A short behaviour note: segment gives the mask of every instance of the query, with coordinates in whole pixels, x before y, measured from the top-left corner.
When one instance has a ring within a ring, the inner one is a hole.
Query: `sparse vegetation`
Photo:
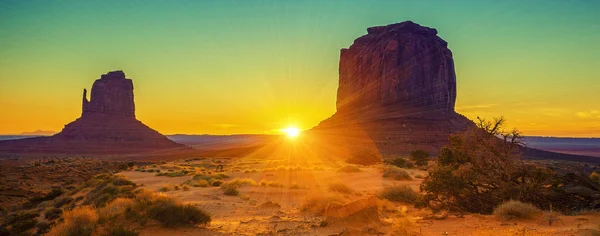
[[[542,211],[537,208],[529,203],[523,203],[523,202],[511,200],[501,204],[493,210],[493,214],[505,220],[516,219],[532,219],[538,216]]]
[[[590,175],[590,179],[596,183],[600,185],[600,173],[596,172],[592,172]]]
[[[302,211],[306,211],[319,215],[324,213],[328,205],[332,204],[333,203],[343,205],[344,202],[342,198],[336,197],[314,196],[310,197],[302,204],[301,209]]]
[[[169,185],[165,185],[160,188],[159,189],[160,192],[166,192],[171,191],[171,186]]]
[[[49,235],[79,236],[83,236],[90,235],[94,232],[97,222],[98,218],[96,211],[92,208],[88,206],[79,207],[64,213],[64,221],[60,223],[53,227],[49,233]]]
[[[343,183],[339,182],[338,183],[334,183],[329,185],[329,191],[345,194],[349,194],[354,192],[350,187]]]
[[[211,221],[211,217],[207,213],[192,205],[179,203],[172,198],[161,195],[159,195],[153,199],[147,211],[150,218],[152,218],[160,222],[165,227],[193,226],[199,224],[205,225]]]
[[[63,211],[62,209],[58,208],[51,208],[47,210],[46,210],[44,214],[44,218],[48,220],[53,220],[57,219],[62,215]]]
[[[591,183],[588,176],[577,173],[560,174],[546,167],[524,163],[521,159],[521,134],[516,129],[509,132],[503,130],[504,119],[500,118],[493,121],[479,120],[477,126],[461,133],[450,135],[450,145],[442,149],[435,167],[430,170],[429,176],[425,178],[421,186],[421,191],[426,193],[424,199],[425,203],[434,210],[446,209],[491,214],[495,207],[511,199],[534,204],[537,208],[548,209],[551,205],[557,210],[568,212],[588,208],[593,209],[599,206],[590,203],[598,200],[598,194],[600,187],[583,183]]]
[[[426,152],[422,150],[414,150],[416,151],[411,152],[411,158],[417,166],[423,166],[427,165],[429,154]]]
[[[395,180],[412,180],[412,178],[409,173],[405,170],[402,169],[395,166],[386,166],[383,173],[383,177],[386,178],[391,178]]]
[[[401,185],[403,186],[393,186],[385,187],[381,193],[380,192],[380,197],[394,202],[400,202],[412,204],[416,203],[419,200],[420,196],[417,192],[414,191],[411,187],[406,185]]]
[[[337,170],[340,172],[351,173],[355,172],[359,172],[361,171],[359,167],[355,165],[346,165]]]

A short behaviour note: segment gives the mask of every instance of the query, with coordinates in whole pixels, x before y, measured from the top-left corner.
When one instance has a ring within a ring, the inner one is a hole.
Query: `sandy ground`
[[[417,190],[422,179],[417,178],[407,181],[398,181],[382,177],[381,167],[361,168],[361,172],[349,173],[340,172],[335,168],[321,168],[305,170],[269,171],[264,172],[260,170],[268,165],[246,160],[242,162],[226,163],[227,168],[225,173],[232,178],[251,178],[258,183],[263,180],[281,183],[285,187],[248,186],[240,188],[240,196],[226,196],[219,187],[192,187],[189,191],[177,190],[169,191],[165,193],[181,200],[195,205],[211,214],[213,220],[208,226],[182,229],[166,229],[156,225],[149,225],[140,231],[141,235],[594,235],[590,229],[600,229],[600,214],[596,213],[577,216],[561,216],[559,221],[550,227],[544,219],[515,222],[505,222],[493,216],[481,215],[450,216],[441,220],[430,219],[433,213],[424,210],[420,210],[403,204],[387,202],[387,210],[379,210],[379,220],[366,220],[333,222],[325,226],[321,225],[325,217],[301,210],[302,204],[314,196],[328,196],[340,198],[347,202],[375,195],[386,186],[397,185],[408,185]],[[158,176],[154,173],[129,171],[120,173],[136,183],[141,184],[146,188],[156,191],[165,185],[179,185],[192,178],[191,175],[179,177]],[[328,191],[329,184],[342,182],[355,191],[349,195]],[[403,227],[401,222],[399,227],[399,219],[405,219],[410,223],[404,223],[409,233],[396,232]],[[417,175],[426,176],[426,171],[418,170],[407,170],[413,177]],[[250,169],[258,169],[255,173],[232,172],[233,169]],[[298,185],[297,190],[289,187],[293,185]]]

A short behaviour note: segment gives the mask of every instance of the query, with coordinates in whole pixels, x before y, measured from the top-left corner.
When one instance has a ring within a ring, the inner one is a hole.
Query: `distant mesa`
[[[52,153],[75,154],[113,154],[136,153],[158,150],[178,149],[186,146],[173,142],[158,132],[150,128],[135,118],[135,107],[132,80],[126,78],[123,71],[113,71],[103,75],[95,81],[92,87],[89,101],[87,97],[87,90],[83,89],[82,108],[82,113],[81,117],[66,125],[62,131],[50,137],[44,137],[4,141],[0,142],[0,153]]]
[[[410,21],[400,23],[368,28],[367,34],[355,39],[351,46],[341,50],[339,65],[339,82],[336,105],[337,111],[333,116],[321,122],[312,132],[343,135],[349,141],[367,139],[383,153],[409,152],[418,149],[422,149],[434,153],[447,144],[449,134],[465,129],[473,123],[463,116],[455,112],[456,90],[456,76],[452,54],[446,41],[437,36],[437,30],[414,23]]]
[[[47,136],[55,134],[57,132],[45,130],[34,130],[36,131],[28,132],[24,132],[20,133],[20,135],[35,136],[33,135],[40,136]]]

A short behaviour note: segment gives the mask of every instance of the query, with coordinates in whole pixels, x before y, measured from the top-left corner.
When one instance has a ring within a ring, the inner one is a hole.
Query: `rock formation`
[[[12,140],[0,142],[0,152],[7,153],[45,153],[80,154],[111,154],[138,153],[159,150],[172,150],[184,148],[186,146],[173,142],[158,132],[150,128],[135,118],[135,110],[132,80],[126,78],[122,71],[114,71],[103,75],[92,85],[90,100],[87,99],[87,90],[83,90],[82,109],[82,114],[80,118],[66,125],[62,131],[53,136],[16,140]]]
[[[83,94],[82,117],[95,114],[109,114],[117,116],[123,116],[135,118],[135,109],[133,93],[133,85],[132,80],[125,78],[125,74],[121,71],[113,71],[101,76],[101,78],[95,81],[92,87],[91,94],[91,99],[88,103],[87,96],[87,91],[85,88]]]
[[[339,84],[336,103],[337,111],[332,117],[323,121],[312,130],[316,133],[329,134],[344,134],[344,139],[351,142],[363,139],[377,147],[380,153],[409,152],[420,148],[435,154],[441,146],[446,144],[450,133],[462,130],[473,123],[454,111],[456,96],[456,78],[451,51],[447,47],[448,43],[439,37],[436,30],[407,21],[397,24],[367,28],[367,34],[357,38],[349,48],[341,50],[339,66]]]

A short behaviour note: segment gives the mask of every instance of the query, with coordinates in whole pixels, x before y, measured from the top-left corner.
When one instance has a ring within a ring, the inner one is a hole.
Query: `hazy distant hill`
[[[575,138],[553,137],[547,137],[529,136],[525,137],[525,141],[528,147],[544,150],[562,153],[600,157],[600,138]]]

